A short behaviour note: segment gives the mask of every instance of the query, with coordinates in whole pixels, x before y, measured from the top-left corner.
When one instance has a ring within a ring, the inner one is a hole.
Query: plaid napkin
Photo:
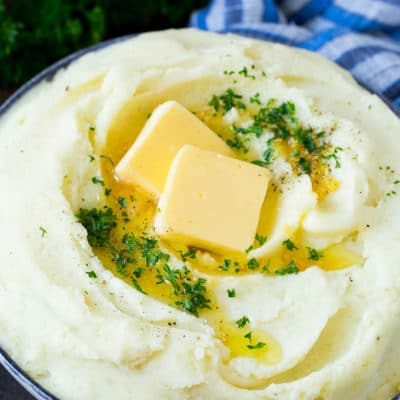
[[[251,37],[282,43],[318,52],[350,71],[360,84],[377,94],[387,102],[396,113],[400,113],[400,0],[226,0],[212,0],[206,8],[192,14],[190,25],[201,29],[222,32],[230,32]]]

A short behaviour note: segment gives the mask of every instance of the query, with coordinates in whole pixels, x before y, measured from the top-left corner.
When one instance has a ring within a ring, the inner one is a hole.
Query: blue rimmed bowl
[[[66,57],[55,63],[41,72],[29,81],[18,90],[8,99],[2,104],[0,104],[0,117],[24,95],[31,89],[43,81],[51,81],[58,70],[68,67],[71,63],[87,53],[94,52],[117,43],[123,42],[137,35],[133,34],[109,40],[81,50]],[[23,387],[38,400],[59,400],[57,398],[36,382],[14,362],[10,356],[0,347],[0,362],[4,367],[19,383]],[[396,114],[400,117],[400,107],[392,104],[381,94],[377,93],[382,99],[392,110]],[[391,400],[400,400],[400,395]],[[367,87],[365,88],[371,91],[371,88]]]

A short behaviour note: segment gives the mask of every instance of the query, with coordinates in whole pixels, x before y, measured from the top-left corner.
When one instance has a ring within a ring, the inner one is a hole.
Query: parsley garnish
[[[191,248],[186,252],[185,253],[182,251],[178,251],[180,254],[181,258],[183,262],[186,262],[188,258],[193,259],[195,259],[196,255],[197,249],[193,248]]]
[[[131,281],[136,290],[137,290],[143,294],[147,295],[147,294],[142,288],[138,282],[135,278],[132,278]]]
[[[218,268],[223,271],[228,271],[230,268],[232,261],[228,259],[224,259],[223,265],[219,266]]]
[[[250,245],[245,251],[246,255],[247,254],[251,251],[253,250],[253,245]]]
[[[136,268],[133,272],[133,274],[134,274],[136,278],[140,278],[145,271],[145,269],[140,267]]]
[[[339,159],[337,155],[338,152],[343,150],[343,148],[339,147],[335,147],[332,153],[327,155],[324,155],[323,158],[327,160],[332,159],[335,161],[335,168],[340,168],[341,166]]]
[[[118,200],[118,202],[121,207],[122,208],[126,208],[127,206],[126,198],[124,197],[119,197]]]
[[[97,274],[93,271],[88,271],[90,272],[86,272],[86,275],[90,278],[97,278]]]
[[[283,247],[284,246],[290,251],[292,251],[299,248],[289,239],[288,239],[282,242]]]
[[[108,207],[105,211],[94,208],[90,209],[80,208],[78,213],[75,215],[79,222],[86,228],[88,235],[88,240],[91,246],[100,246],[98,247],[106,246],[109,242],[110,234],[112,229],[116,227],[117,218],[112,209]]]
[[[89,159],[89,162],[91,162],[95,161],[95,157],[92,155],[88,155]]]
[[[310,174],[311,172],[311,168],[309,163],[304,157],[300,157],[298,161],[299,167],[305,174]]]
[[[281,275],[281,276],[289,274],[296,274],[300,271],[299,270],[294,261],[292,260],[287,266],[281,269],[276,270],[275,273],[277,275]]]
[[[209,103],[207,104],[210,106],[214,109],[215,112],[218,112],[219,108],[219,101],[217,96],[213,95],[213,96]]]
[[[104,180],[99,177],[95,176],[96,177],[92,177],[91,181],[93,181],[91,182],[95,184],[99,184],[103,186],[104,186]]]
[[[47,233],[46,229],[45,229],[41,226],[40,225],[39,229],[41,232],[41,237],[43,238]]]
[[[249,149],[246,145],[246,141],[240,138],[240,137],[236,135],[232,138],[234,139],[227,139],[226,142],[228,145],[229,146],[234,149],[241,150],[245,153],[246,153],[250,150]]]
[[[236,321],[235,322],[235,323],[238,327],[239,328],[241,329],[245,327],[250,321],[248,317],[247,316],[243,316],[243,317]]]
[[[235,289],[227,289],[227,293],[229,298],[231,298],[236,297],[236,293]]]
[[[252,103],[256,104],[261,105],[261,102],[259,98],[260,97],[260,93],[257,92],[256,94],[251,97],[250,98],[250,103]]]
[[[246,78],[249,78],[254,80],[256,79],[255,75],[253,75],[249,74],[248,70],[246,66],[245,66],[241,69],[243,70],[238,71],[238,74],[242,75]]]
[[[214,95],[208,104],[213,108],[216,113],[222,105],[222,113],[225,114],[233,108],[244,109],[246,108],[245,104],[240,100],[244,97],[240,95],[229,88],[225,92],[224,94],[218,97]]]
[[[253,345],[251,344],[247,345],[247,348],[251,350],[258,349],[262,348],[266,346],[266,343],[262,342],[258,342],[257,344]]]
[[[253,258],[248,261],[247,265],[250,270],[254,270],[258,268],[259,266],[259,261],[258,263],[257,259]]]
[[[267,236],[262,236],[256,233],[255,238],[255,239],[259,244],[259,246],[263,246],[266,242],[267,238]]]
[[[262,348],[262,347],[266,346],[266,343],[258,341],[255,345],[251,343],[253,339],[252,337],[252,333],[251,331],[244,335],[244,338],[248,339],[250,343],[251,344],[247,345],[247,348],[251,350],[258,349]]]
[[[323,252],[313,248],[307,247],[307,248],[309,255],[308,259],[311,260],[316,260],[316,261],[320,260],[323,256]]]

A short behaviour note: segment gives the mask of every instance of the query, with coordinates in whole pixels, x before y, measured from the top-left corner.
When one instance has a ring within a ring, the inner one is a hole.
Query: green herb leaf
[[[147,295],[147,294],[142,288],[138,282],[137,279],[133,278],[132,277],[131,281],[136,290],[137,290],[143,294]]]
[[[228,271],[230,268],[232,261],[228,259],[224,259],[224,261],[223,265],[219,266],[218,268],[223,271]]]
[[[94,177],[93,176],[91,180],[93,184],[101,184],[99,185],[104,186],[104,180],[99,177],[95,177],[97,176]]]
[[[251,331],[249,332],[248,333],[244,335],[244,338],[248,339],[250,342],[252,339],[252,333]]]
[[[41,232],[41,237],[43,238],[47,233],[46,229],[45,229],[41,226],[40,225],[39,229]]]
[[[101,247],[106,246],[109,242],[111,230],[116,227],[117,218],[112,209],[108,208],[105,210],[100,210],[95,208],[91,209],[80,208],[78,213],[75,215],[79,222],[86,228],[88,235],[88,240],[91,246],[96,246]]]
[[[294,261],[292,260],[287,266],[281,269],[276,270],[275,273],[277,275],[281,275],[281,276],[289,274],[296,274],[300,271],[299,270]]]
[[[309,162],[303,157],[301,157],[298,162],[299,164],[299,168],[306,174],[310,174],[311,172],[311,168]]]
[[[266,346],[266,343],[262,342],[258,342],[257,344],[253,345],[251,344],[247,345],[247,348],[251,350],[258,349],[262,348]]]
[[[267,236],[262,236],[256,233],[255,238],[255,239],[259,244],[259,246],[263,246],[266,242],[267,238]]]
[[[93,271],[88,271],[90,272],[86,272],[86,275],[90,278],[97,278],[97,274]]]
[[[307,248],[309,255],[308,259],[310,260],[314,260],[316,261],[320,260],[323,256],[323,252],[318,250],[314,248],[307,247]]]
[[[197,249],[193,248],[189,248],[187,252],[184,253],[183,251],[178,251],[180,254],[181,258],[183,262],[186,262],[188,258],[193,259],[197,258],[196,257],[196,255]]]
[[[235,322],[235,323],[238,327],[239,328],[241,329],[245,327],[250,321],[248,317],[247,316],[243,316],[243,317],[236,321]]]
[[[292,251],[299,248],[289,239],[288,239],[282,242],[283,247],[284,246],[290,251]]]
[[[231,298],[236,297],[236,293],[235,289],[227,289],[227,293],[229,298]]]
[[[259,266],[259,261],[258,263],[257,259],[253,258],[248,261],[247,265],[250,270],[254,270],[258,268]]]
[[[126,208],[127,206],[127,202],[125,197],[119,197],[118,200],[118,202],[121,207],[122,208]]]

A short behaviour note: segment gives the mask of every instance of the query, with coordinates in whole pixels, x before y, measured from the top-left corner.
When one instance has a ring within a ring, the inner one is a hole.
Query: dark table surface
[[[35,400],[32,396],[26,392],[2,366],[0,366],[0,400]]]

